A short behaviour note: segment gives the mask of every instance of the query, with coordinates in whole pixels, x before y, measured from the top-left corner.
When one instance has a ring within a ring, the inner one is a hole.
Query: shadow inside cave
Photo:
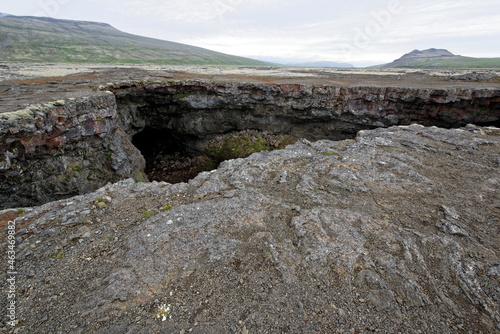
[[[146,161],[145,173],[150,181],[162,181],[170,183],[175,183],[186,182],[195,177],[201,172],[211,170],[217,168],[218,164],[206,155],[185,145],[188,140],[187,136],[168,129],[160,129],[147,127],[132,137],[132,144],[139,149]]]

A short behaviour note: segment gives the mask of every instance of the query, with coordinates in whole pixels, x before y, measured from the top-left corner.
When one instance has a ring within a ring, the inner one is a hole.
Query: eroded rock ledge
[[[92,193],[25,210],[17,219],[18,269],[18,313],[21,332],[122,333],[223,333],[370,332],[489,333],[500,330],[500,191],[500,137],[497,129],[473,128],[448,130],[434,127],[410,126],[361,131],[355,139],[340,141],[321,140],[316,142],[303,140],[282,150],[254,154],[248,158],[226,161],[217,170],[203,173],[186,184],[138,183],[131,179],[108,185]],[[162,304],[170,305],[170,314],[164,322],[156,318]],[[14,211],[2,214],[2,220],[14,219],[18,214]]]
[[[465,89],[422,89],[379,87],[346,87],[279,84],[259,84],[217,83],[206,80],[186,80],[163,82],[127,82],[102,86],[103,91],[86,98],[70,98],[43,105],[32,105],[26,109],[0,115],[0,199],[3,208],[35,205],[92,191],[105,184],[141,174],[146,163],[132,143],[133,136],[146,129],[160,130],[192,152],[200,151],[208,141],[216,135],[230,131],[250,129],[266,131],[272,134],[287,134],[311,140],[352,138],[358,130],[412,123],[445,127],[458,127],[470,123],[498,125],[500,117],[500,90],[491,88]]]
[[[217,83],[201,80],[160,83],[134,82],[109,85],[102,89],[110,89],[116,97],[121,128],[131,135],[147,126],[178,132],[193,140],[202,140],[217,134],[237,130],[253,129],[275,133],[284,133],[311,140],[326,139],[339,140],[353,137],[359,130],[396,125],[416,123],[443,127],[460,127],[468,123],[483,124],[500,124],[500,89],[420,89],[385,87],[345,87],[278,84],[268,85],[256,84]]]
[[[117,126],[116,100],[113,94],[104,92],[85,98],[60,100],[53,103],[33,105],[23,110],[0,114],[0,200],[3,208],[17,206],[30,206],[95,190],[108,182],[113,182],[132,176],[143,169],[145,162],[139,151],[131,144],[129,136]]]

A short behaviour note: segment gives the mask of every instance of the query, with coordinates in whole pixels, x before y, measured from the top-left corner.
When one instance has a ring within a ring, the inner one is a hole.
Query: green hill
[[[480,68],[487,69],[500,69],[500,58],[477,58],[455,55],[448,51],[443,49],[430,49],[422,51],[415,50],[388,64],[381,66],[388,68],[434,68],[457,69],[476,69]]]
[[[124,63],[181,64],[232,65],[269,65],[271,64],[247,58],[234,56],[183,44],[124,33],[105,23],[65,20],[37,17],[0,16],[0,61],[60,62]]]

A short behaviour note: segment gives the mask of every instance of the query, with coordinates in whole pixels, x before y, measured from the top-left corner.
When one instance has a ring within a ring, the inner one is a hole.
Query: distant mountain
[[[419,50],[414,50],[411,52],[404,55],[400,58],[394,61],[393,64],[413,62],[424,61],[428,59],[444,58],[449,57],[455,57],[455,55],[449,51],[445,49],[438,49],[433,48],[421,51]]]
[[[4,13],[0,13],[0,17],[12,16],[12,15]]]
[[[65,20],[42,17],[31,17],[9,16],[3,13],[0,17],[0,61],[64,62],[121,63],[183,64],[232,65],[264,66],[272,64],[257,60],[225,54],[189,45],[134,35],[120,31],[105,23]]]
[[[251,58],[260,60],[266,62],[272,63],[276,65],[290,66],[307,67],[354,67],[354,65],[348,63],[344,63],[331,61],[318,61],[312,62],[307,60],[301,59],[272,57],[264,56],[254,56]]]
[[[401,58],[397,59],[391,63],[376,67],[395,68],[500,68],[500,58],[480,58],[466,57],[458,55],[455,55],[447,50],[443,49],[436,49],[432,48],[423,51],[415,50],[402,56]]]
[[[328,61],[320,61],[316,62],[307,62],[292,64],[290,66],[312,67],[355,67],[352,65],[353,64]]]

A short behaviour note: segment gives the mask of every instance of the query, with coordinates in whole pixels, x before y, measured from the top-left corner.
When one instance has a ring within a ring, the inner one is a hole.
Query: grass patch
[[[62,251],[57,251],[59,252],[56,252],[50,255],[51,258],[57,258],[61,259],[65,257],[66,255],[66,253]]]
[[[66,168],[67,171],[75,172],[76,173],[81,172],[82,168],[83,167],[75,165],[71,165]]]
[[[147,219],[148,218],[153,217],[155,215],[155,211],[151,210],[149,210],[143,213],[143,218]]]
[[[392,67],[419,68],[437,68],[460,69],[482,69],[493,68],[500,69],[500,58],[478,58],[459,56],[452,57],[446,57],[431,59],[427,59],[409,62],[401,63]]]
[[[156,315],[156,319],[163,321],[165,321],[171,317],[170,312],[171,314],[171,305],[161,304]]]

